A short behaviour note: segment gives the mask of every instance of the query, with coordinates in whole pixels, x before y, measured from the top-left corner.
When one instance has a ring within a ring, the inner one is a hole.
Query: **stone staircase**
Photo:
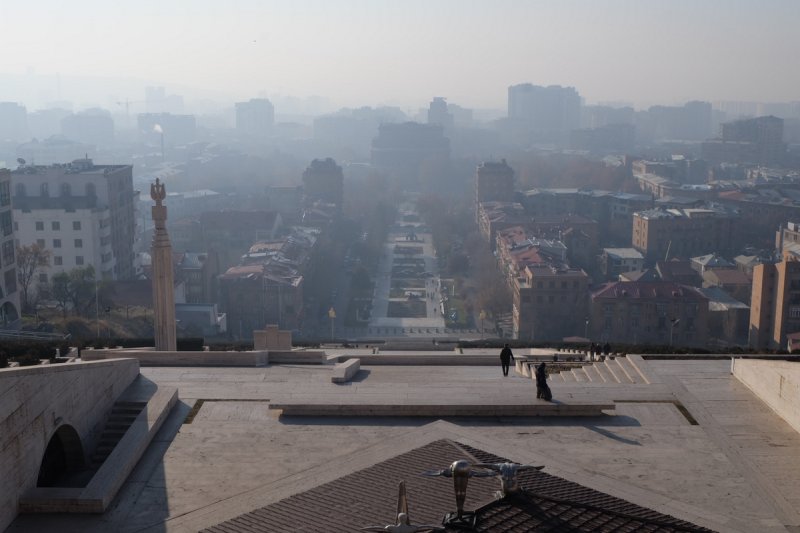
[[[650,380],[646,376],[638,367],[635,361],[625,356],[618,356],[613,358],[607,357],[605,361],[588,364],[558,373],[550,374],[549,379],[556,383],[594,383],[601,384],[605,383],[612,384],[649,384]]]
[[[99,439],[97,447],[94,452],[89,461],[89,468],[96,471],[100,468],[146,405],[146,402],[123,401],[117,401],[113,406],[111,412]]]

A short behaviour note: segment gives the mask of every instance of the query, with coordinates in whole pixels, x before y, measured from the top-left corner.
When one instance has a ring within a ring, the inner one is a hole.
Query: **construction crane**
[[[130,127],[131,125],[129,112],[129,108],[130,104],[144,104],[148,101],[132,101],[128,99],[123,100],[125,101],[117,101],[116,104],[120,106],[125,106],[126,118],[127,126]]]

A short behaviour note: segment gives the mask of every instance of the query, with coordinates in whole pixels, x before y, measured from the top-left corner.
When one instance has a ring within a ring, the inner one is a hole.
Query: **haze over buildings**
[[[332,3],[317,0],[293,3],[242,1],[235,10],[223,3],[161,2],[146,0],[127,6],[84,0],[67,5],[51,0],[35,3],[3,2],[0,18],[9,22],[0,36],[0,49],[15,51],[0,58],[0,100],[22,101],[32,109],[60,99],[95,105],[137,99],[136,95],[147,86],[179,86],[188,106],[199,99],[242,100],[264,91],[266,95],[325,96],[340,106],[391,103],[418,107],[433,95],[445,95],[472,108],[503,108],[506,101],[497,88],[529,81],[543,85],[576,86],[588,102],[629,101],[640,107],[656,104],[675,104],[695,99],[735,102],[780,102],[797,100],[798,71],[791,68],[793,50],[800,49],[800,37],[795,30],[800,7],[790,0],[766,2],[716,0],[699,3],[686,0],[658,3],[623,0],[599,3],[585,1],[464,3],[459,1],[384,3],[355,0]],[[757,35],[757,39],[743,38],[743,31]]]

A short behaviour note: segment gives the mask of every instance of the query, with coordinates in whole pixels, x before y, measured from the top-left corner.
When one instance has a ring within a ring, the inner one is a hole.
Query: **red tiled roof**
[[[692,287],[671,282],[657,281],[636,281],[622,282],[618,281],[606,284],[592,295],[592,299],[616,299],[620,298],[635,299],[667,299],[690,300],[703,300],[707,299]]]

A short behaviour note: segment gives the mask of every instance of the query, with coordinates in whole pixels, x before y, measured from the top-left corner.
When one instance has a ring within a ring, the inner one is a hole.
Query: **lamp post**
[[[486,316],[486,312],[482,309],[479,315],[479,318],[481,322],[481,339],[484,339],[485,333],[485,328],[484,323]]]
[[[331,340],[335,339],[334,338],[334,323],[336,316],[336,314],[335,310],[333,306],[331,306],[328,312],[328,316],[330,320],[331,328]]]
[[[588,335],[589,319],[588,315],[585,319],[585,334],[584,336],[587,340],[589,338]]]
[[[670,346],[674,345],[673,344],[673,339],[674,329],[676,325],[680,322],[680,318],[671,318],[670,320],[671,324],[670,331]]]

